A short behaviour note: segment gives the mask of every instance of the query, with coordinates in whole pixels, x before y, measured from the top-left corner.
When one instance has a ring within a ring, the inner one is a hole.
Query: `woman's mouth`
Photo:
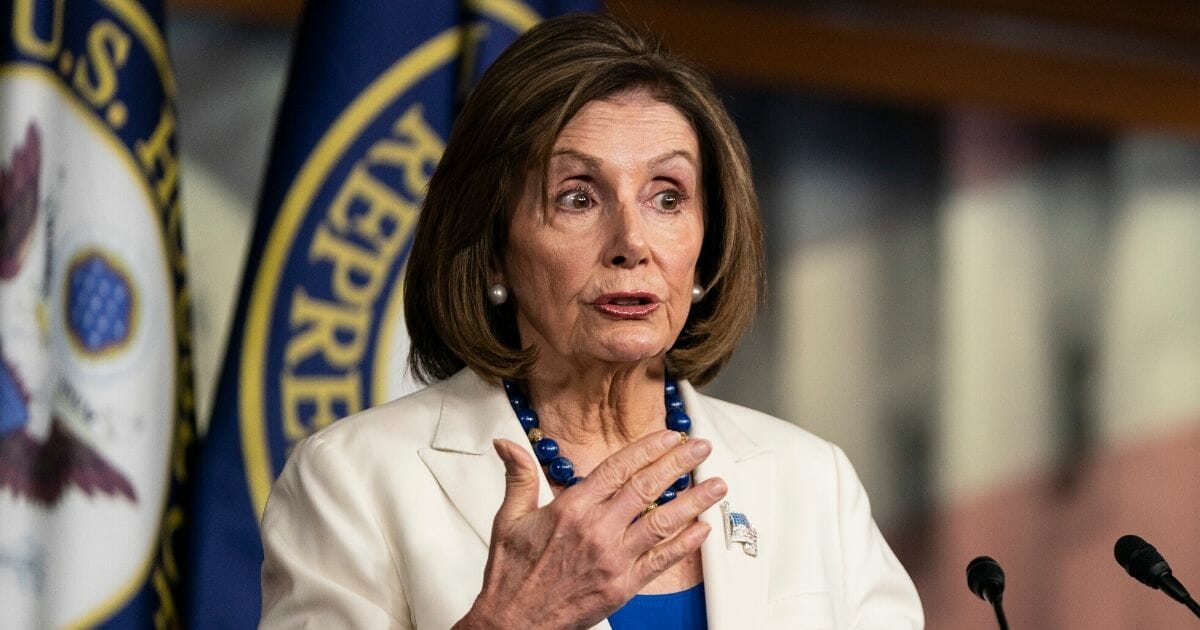
[[[596,310],[607,316],[619,319],[637,319],[645,317],[655,311],[661,303],[657,295],[649,292],[620,292],[601,295],[591,304]]]

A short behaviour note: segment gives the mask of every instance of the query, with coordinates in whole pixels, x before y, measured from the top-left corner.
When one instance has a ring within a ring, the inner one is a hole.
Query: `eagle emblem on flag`
[[[28,430],[30,394],[15,365],[4,357],[4,348],[0,342],[0,487],[43,507],[53,507],[68,488],[75,487],[89,495],[97,493],[125,498],[136,503],[136,493],[129,480],[65,422],[54,414],[46,439],[40,440]],[[23,142],[14,149],[9,164],[0,165],[0,225],[5,226],[0,271],[0,282],[11,280],[22,268],[29,250],[39,204],[39,174],[41,158],[40,131],[33,121],[27,125]],[[102,301],[94,288],[90,293],[77,289],[70,292],[79,314],[75,330],[93,344],[108,340],[113,334],[92,321],[98,318],[87,307],[121,311],[119,290],[103,291],[109,299]],[[97,337],[98,332],[108,337]]]

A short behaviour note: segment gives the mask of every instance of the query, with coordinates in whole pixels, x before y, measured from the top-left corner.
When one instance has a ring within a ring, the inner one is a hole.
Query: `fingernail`
[[[686,446],[690,454],[699,457],[705,456],[711,452],[711,444],[706,440],[694,439],[696,440],[689,440]]]
[[[717,478],[713,480],[710,483],[706,491],[710,498],[718,499],[725,495],[727,491],[727,486],[722,479]]]
[[[672,431],[664,431],[660,437],[660,444],[664,447],[672,447],[680,443],[679,433]]]

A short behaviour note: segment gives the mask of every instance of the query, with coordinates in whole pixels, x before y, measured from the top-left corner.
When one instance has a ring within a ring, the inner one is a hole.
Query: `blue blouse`
[[[614,630],[631,630],[647,628],[658,630],[707,630],[707,622],[703,581],[695,586],[683,591],[666,594],[636,595],[607,619]]]

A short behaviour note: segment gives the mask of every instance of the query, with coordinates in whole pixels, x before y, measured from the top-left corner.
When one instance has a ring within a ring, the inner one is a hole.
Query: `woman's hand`
[[[539,470],[530,456],[510,440],[495,440],[495,447],[506,467],[506,493],[494,521],[483,587],[471,610],[455,628],[585,628],[594,625],[619,608],[651,580],[699,548],[711,528],[695,518],[723,497],[727,488],[720,478],[709,479],[678,495],[676,499],[633,520],[681,475],[694,469],[712,451],[708,441],[693,439],[682,443],[677,432],[663,431],[650,434],[609,457],[581,482],[566,489],[544,508],[537,508]]]

